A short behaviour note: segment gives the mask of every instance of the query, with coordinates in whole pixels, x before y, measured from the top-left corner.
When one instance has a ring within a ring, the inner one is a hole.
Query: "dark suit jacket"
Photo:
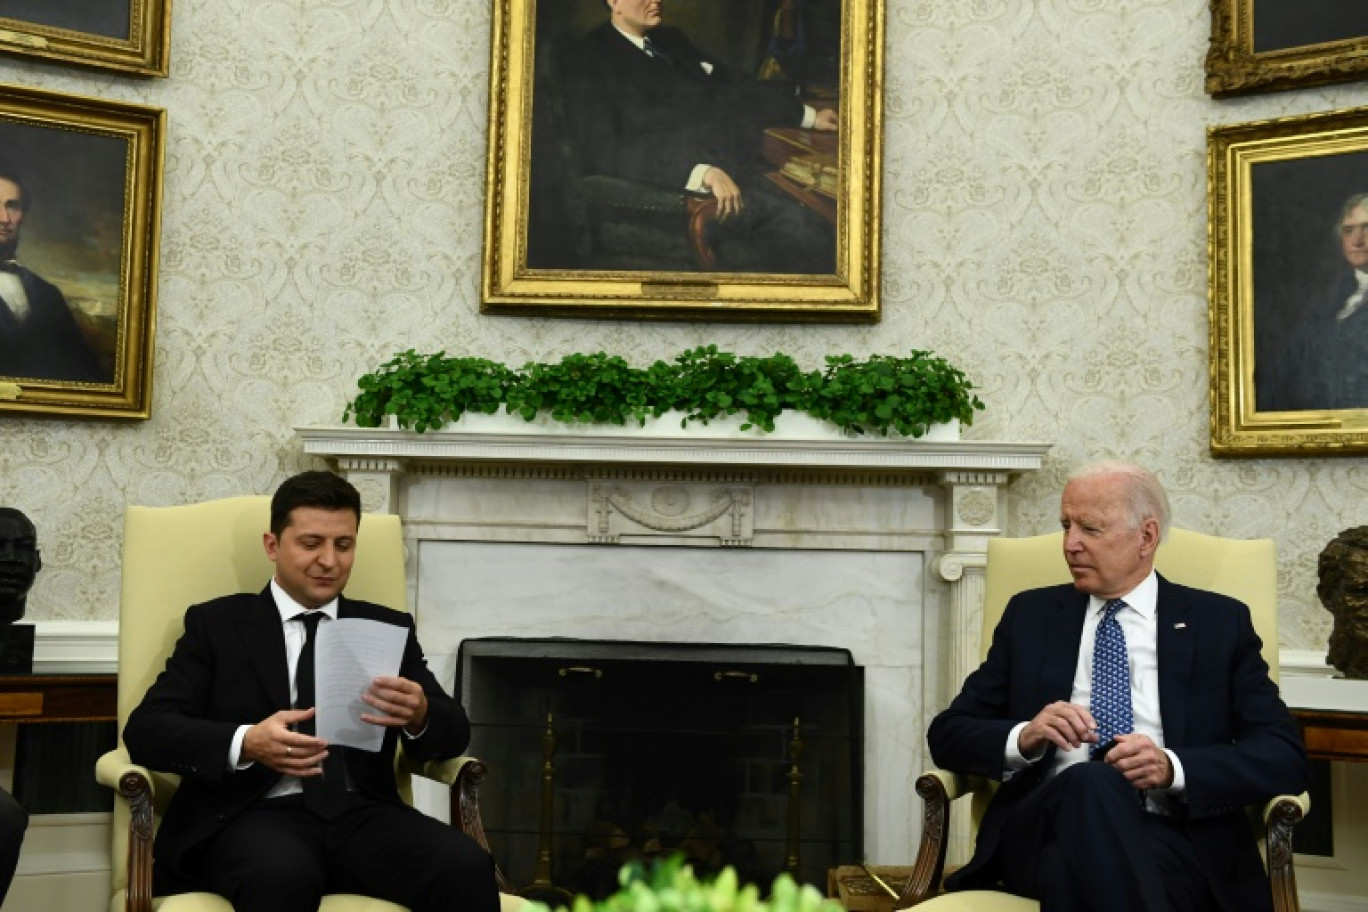
[[[1368,302],[1344,320],[1338,320],[1337,315],[1357,288],[1357,279],[1353,270],[1345,270],[1322,299],[1309,304],[1296,321],[1269,346],[1267,363],[1261,351],[1255,365],[1256,405],[1259,410],[1310,410],[1368,408]]]
[[[191,607],[185,614],[184,631],[166,665],[124,727],[124,741],[135,763],[183,777],[157,832],[154,850],[157,893],[182,892],[194,886],[185,867],[189,855],[281,778],[261,763],[239,771],[228,770],[229,745],[239,725],[253,724],[290,705],[287,657],[280,615],[268,587],[260,593],[234,595]],[[410,630],[399,675],[422,685],[429,703],[428,725],[421,738],[404,740],[404,754],[417,761],[457,756],[469,742],[469,723],[461,705],[445,693],[429,670],[415,636],[411,616],[385,607],[342,597],[338,618],[359,617],[397,625]],[[399,733],[388,728],[379,753],[346,749],[348,769],[353,785],[371,798],[400,804],[393,764]]]
[[[1227,909],[1267,908],[1271,894],[1243,807],[1284,793],[1301,793],[1308,785],[1307,759],[1293,722],[1269,676],[1246,605],[1227,597],[1170,583],[1160,576],[1157,607],[1157,644],[1161,714],[1165,745],[1179,757],[1186,776],[1186,799],[1178,813],[1218,898]],[[968,677],[960,694],[933,722],[927,735],[934,763],[943,768],[1000,781],[1003,777],[1004,751],[1009,731],[1051,702],[1070,700],[1088,597],[1069,584],[1020,593],[1009,602],[983,665]],[[989,885],[997,879],[990,866],[1006,812],[1042,780],[1051,763],[1053,747],[1041,761],[1014,776],[998,790],[981,823],[975,853],[969,864],[946,881],[952,890]]]
[[[573,46],[561,69],[565,75],[567,110],[585,171],[682,189],[696,164],[707,163],[723,168],[742,186],[763,167],[760,152],[765,127],[800,125],[804,107],[789,87],[747,79],[694,45],[682,31],[663,26],[650,31],[651,41],[668,55],[673,65],[651,58],[606,22]],[[714,66],[710,76],[699,65],[705,61]]]
[[[18,324],[7,305],[0,305],[0,376],[74,382],[112,383],[112,372],[103,368],[78,326],[67,302],[59,289],[27,268],[19,266],[17,270],[30,305],[30,312],[23,324]]]

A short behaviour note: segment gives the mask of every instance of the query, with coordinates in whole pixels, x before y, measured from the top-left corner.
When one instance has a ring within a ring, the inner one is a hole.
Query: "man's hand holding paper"
[[[412,737],[421,734],[426,725],[427,711],[427,698],[420,685],[405,678],[382,676],[374,679],[362,700],[379,712],[360,715],[361,720],[376,725],[392,727],[402,726]]]

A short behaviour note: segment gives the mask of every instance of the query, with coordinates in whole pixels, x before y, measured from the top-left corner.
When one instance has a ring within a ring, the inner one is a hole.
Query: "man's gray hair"
[[[1152,518],[1158,522],[1161,542],[1167,535],[1171,518],[1169,502],[1163,486],[1151,471],[1135,463],[1123,460],[1106,460],[1083,466],[1069,475],[1068,481],[1082,480],[1115,475],[1123,476],[1126,482],[1126,518],[1130,529],[1138,528],[1144,520]]]
[[[1341,209],[1340,218],[1336,226],[1337,231],[1340,224],[1356,209],[1360,207],[1368,208],[1368,191],[1354,194],[1347,198]]]

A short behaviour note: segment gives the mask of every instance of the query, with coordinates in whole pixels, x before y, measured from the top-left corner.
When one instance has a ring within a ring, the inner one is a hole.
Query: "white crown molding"
[[[34,672],[50,674],[93,674],[117,672],[118,621],[39,620],[35,622]]]

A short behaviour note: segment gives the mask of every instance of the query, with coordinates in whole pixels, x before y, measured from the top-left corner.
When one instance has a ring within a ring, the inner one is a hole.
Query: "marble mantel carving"
[[[735,439],[723,436],[675,438],[407,431],[342,427],[299,428],[305,452],[327,459],[359,486],[367,508],[404,516],[414,605],[429,653],[453,649],[454,637],[486,635],[560,635],[626,639],[779,641],[845,645],[869,671],[867,792],[912,794],[911,783],[923,765],[923,706],[934,708],[977,662],[986,541],[1004,531],[1007,487],[1014,477],[1038,470],[1049,444],[953,441]],[[874,863],[908,863],[919,835],[915,814],[873,797],[866,800],[866,855]],[[626,600],[646,609],[613,615],[596,602],[595,587],[629,585],[644,574],[646,589]],[[780,590],[764,627],[766,589]],[[687,607],[662,615],[656,606],[676,600]],[[465,604],[471,600],[501,606],[481,613]],[[815,619],[785,605],[806,600]]]

